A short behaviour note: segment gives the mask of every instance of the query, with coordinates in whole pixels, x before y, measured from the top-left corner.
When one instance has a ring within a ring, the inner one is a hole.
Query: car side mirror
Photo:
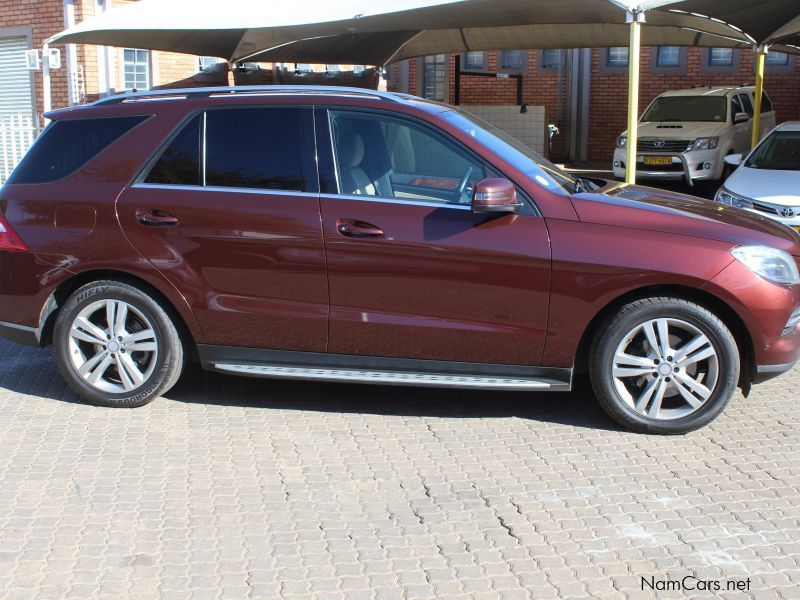
[[[473,213],[516,213],[521,205],[518,200],[516,188],[512,182],[504,178],[498,177],[489,177],[478,182],[474,187],[471,204]]]
[[[724,162],[729,165],[735,167],[740,166],[742,162],[743,156],[742,154],[732,154],[724,157]]]
[[[736,124],[748,122],[751,118],[748,114],[743,112],[739,112],[734,115],[734,123]]]

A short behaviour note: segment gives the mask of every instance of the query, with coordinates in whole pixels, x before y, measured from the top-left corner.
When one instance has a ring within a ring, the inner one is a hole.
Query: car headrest
[[[363,139],[358,133],[350,132],[339,135],[338,152],[339,160],[344,168],[353,168],[359,166],[364,158],[365,150]]]

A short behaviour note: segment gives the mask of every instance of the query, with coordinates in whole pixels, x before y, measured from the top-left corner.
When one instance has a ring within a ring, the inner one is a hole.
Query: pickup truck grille
[[[679,153],[687,151],[692,141],[688,140],[673,140],[657,138],[640,138],[638,141],[638,150],[642,151],[663,152],[675,152]]]
[[[762,212],[769,214],[778,215],[779,211],[777,207],[757,202],[753,202],[753,209]]]

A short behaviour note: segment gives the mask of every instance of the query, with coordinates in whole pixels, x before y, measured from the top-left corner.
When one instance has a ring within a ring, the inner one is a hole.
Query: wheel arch
[[[112,269],[98,269],[81,272],[63,281],[56,287],[48,298],[41,312],[39,322],[39,342],[42,347],[52,344],[56,318],[61,308],[70,296],[82,286],[95,281],[108,280],[127,284],[137,288],[150,295],[159,302],[172,319],[178,332],[187,354],[192,357],[196,356],[196,339],[194,333],[197,327],[195,323],[190,324],[171,298],[157,287],[143,278],[124,271]]]
[[[621,307],[631,302],[645,298],[660,296],[674,297],[693,302],[709,310],[718,316],[729,329],[733,335],[740,353],[741,371],[739,386],[748,391],[754,374],[755,364],[755,353],[752,338],[745,324],[735,310],[720,298],[704,290],[678,285],[655,285],[635,289],[625,293],[608,303],[594,316],[585,330],[579,343],[575,361],[575,373],[584,374],[588,372],[589,351],[592,341],[607,320]]]

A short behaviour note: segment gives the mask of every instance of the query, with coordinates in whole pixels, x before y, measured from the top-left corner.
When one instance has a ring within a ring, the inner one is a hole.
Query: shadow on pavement
[[[283,410],[421,417],[458,418],[518,418],[594,429],[619,430],[598,405],[587,383],[579,380],[576,390],[570,393],[548,393],[510,392],[331,383],[238,377],[203,371],[197,364],[189,364],[177,385],[164,396],[168,400],[190,404],[202,404]],[[0,388],[15,393],[36,396],[73,404],[86,404],[66,384],[59,374],[50,349],[39,350],[0,339]]]
[[[597,429],[619,430],[600,408],[586,383],[579,383],[578,389],[570,393],[536,393],[424,388],[420,387],[386,386],[299,381],[239,377],[207,372],[191,364],[175,388],[166,394],[166,398],[180,402],[286,410],[310,410],[320,412],[368,414],[390,416],[411,416],[449,418],[517,418]]]

